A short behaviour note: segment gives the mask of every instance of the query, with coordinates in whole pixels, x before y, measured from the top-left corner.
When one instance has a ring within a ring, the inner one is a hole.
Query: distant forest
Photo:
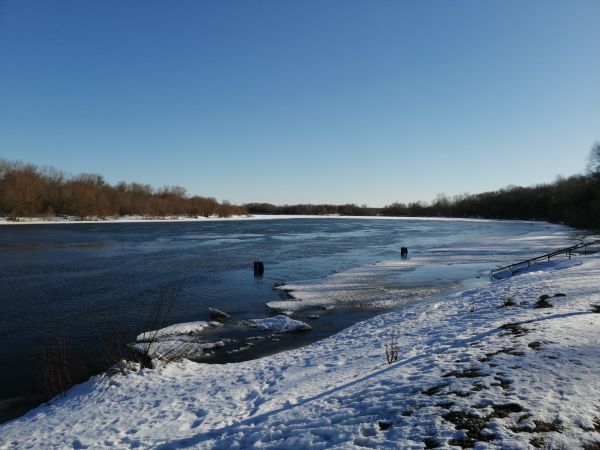
[[[244,205],[250,214],[334,214],[364,216],[401,216],[504,219],[539,220],[565,224],[576,227],[600,230],[600,175],[589,174],[572,176],[567,178],[559,178],[552,183],[526,187],[511,186],[495,191],[476,194],[465,194],[449,197],[441,194],[432,202],[395,203],[381,208],[371,208],[352,204],[346,205],[313,205],[307,204],[278,206],[262,203],[253,203]]]
[[[246,213],[244,208],[234,206],[226,202],[220,203],[212,197],[188,196],[185,189],[179,186],[167,186],[157,189],[145,184],[121,182],[113,186],[105,182],[102,176],[93,174],[84,174],[70,176],[53,168],[39,168],[33,165],[12,161],[0,160],[0,213],[12,218],[57,215],[74,216],[81,218],[139,215],[149,217],[185,216],[196,217],[202,216],[207,217],[215,215],[222,217]]]
[[[557,178],[554,182],[530,187],[511,186],[495,191],[476,194],[464,194],[451,197],[440,194],[433,202],[396,203],[380,208],[347,204],[342,205],[320,204],[276,205],[266,203],[249,203],[238,207],[227,202],[220,203],[212,197],[188,196],[184,187],[174,186],[155,189],[148,185],[122,182],[111,187],[100,175],[84,174],[70,177],[52,168],[41,169],[29,164],[0,160],[0,213],[12,218],[39,216],[56,214],[74,216],[82,218],[133,215],[152,217],[178,216],[207,217],[214,215],[225,217],[242,214],[277,214],[378,216],[401,216],[541,220],[583,228],[600,230],[600,142],[592,147],[586,174]]]
[[[264,203],[253,203],[244,205],[250,214],[335,214],[365,216],[398,216],[472,218],[541,220],[583,228],[600,230],[600,143],[596,143],[592,148],[589,158],[586,174],[557,178],[554,182],[530,187],[511,186],[495,191],[476,194],[463,194],[451,197],[441,194],[432,202],[395,203],[381,208],[371,208],[352,204],[342,205],[331,205],[327,204],[317,205],[306,204],[277,206]]]

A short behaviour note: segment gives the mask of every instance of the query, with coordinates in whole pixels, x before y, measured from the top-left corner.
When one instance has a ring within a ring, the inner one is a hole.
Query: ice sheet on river
[[[251,327],[264,330],[269,330],[277,332],[287,332],[305,330],[309,330],[311,329],[310,325],[298,320],[292,319],[284,315],[278,315],[278,316],[261,319],[251,319],[245,322]]]
[[[190,322],[175,324],[161,329],[144,332],[137,336],[137,341],[142,341],[152,339],[164,338],[168,336],[196,334],[202,331],[206,328],[210,326],[209,322],[203,321],[193,321],[195,322]]]
[[[192,338],[188,336],[179,336],[155,341],[151,343],[137,343],[133,345],[133,348],[141,353],[146,354],[153,359],[175,360],[183,358],[192,359],[199,359],[206,355],[211,349],[225,346],[225,341],[207,342],[197,342]]]
[[[324,278],[292,282],[276,288],[289,294],[292,299],[267,302],[267,307],[277,311],[294,311],[310,309],[332,309],[345,307],[388,308],[424,298],[441,291],[458,281],[483,275],[482,271],[487,271],[500,262],[510,263],[533,256],[546,253],[550,250],[577,243],[572,232],[562,229],[551,229],[542,235],[530,234],[508,239],[499,239],[491,238],[485,242],[463,238],[451,245],[439,245],[434,241],[429,242],[423,241],[420,247],[409,249],[409,259],[386,261],[361,266],[330,275]]]
[[[267,306],[272,309],[282,311],[295,311],[309,309],[330,309],[346,307],[381,308],[386,308],[401,304],[439,292],[444,287],[438,286],[404,287],[398,279],[400,274],[418,267],[422,263],[412,260],[401,260],[376,263],[357,267],[322,278],[286,284],[277,288],[290,294],[294,299],[267,302]]]
[[[161,329],[144,332],[137,336],[136,340],[137,342],[133,344],[133,348],[141,353],[147,354],[150,358],[157,359],[200,358],[206,354],[206,352],[213,348],[223,346],[224,342],[202,342],[198,341],[199,335],[207,328],[213,326],[210,322],[203,321],[190,322],[175,324]]]

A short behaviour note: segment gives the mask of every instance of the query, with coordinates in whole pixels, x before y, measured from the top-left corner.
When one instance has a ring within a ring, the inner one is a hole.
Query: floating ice
[[[261,319],[252,319],[245,321],[248,325],[254,328],[279,332],[286,332],[304,330],[309,330],[311,329],[310,325],[298,320],[292,319],[284,315],[277,315],[279,316]]]
[[[178,335],[187,335],[199,333],[211,325],[207,321],[195,321],[193,322],[181,323],[172,325],[161,329],[144,332],[137,336],[136,340],[140,341],[163,338],[167,336]]]

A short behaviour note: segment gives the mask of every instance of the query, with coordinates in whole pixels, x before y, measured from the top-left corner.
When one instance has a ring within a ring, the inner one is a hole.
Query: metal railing
[[[505,270],[509,270],[513,273],[515,273],[514,268],[525,264],[529,267],[532,263],[546,259],[549,261],[552,257],[563,255],[563,254],[570,259],[576,249],[577,250],[583,248],[583,254],[586,255],[588,251],[588,247],[600,244],[600,240],[596,240],[594,241],[584,242],[570,247],[564,248],[539,256],[494,269],[490,270],[490,277],[494,278],[494,275]]]

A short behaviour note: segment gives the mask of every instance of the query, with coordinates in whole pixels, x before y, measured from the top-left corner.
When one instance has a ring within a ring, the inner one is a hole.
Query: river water
[[[231,313],[230,327],[207,334],[207,339],[216,339],[227,333],[234,339],[224,350],[206,358],[206,362],[240,361],[306,344],[332,334],[356,322],[446,289],[463,289],[488,282],[487,274],[492,267],[571,244],[576,238],[576,231],[559,225],[532,222],[334,218],[301,218],[293,219],[195,222],[8,225],[0,227],[0,416],[0,421],[16,417],[37,404],[44,348],[59,336],[64,336],[74,364],[99,371],[108,363],[101,344],[108,330],[146,331],[150,311],[161,291],[182,285],[168,318],[169,324],[209,319],[209,306]],[[349,295],[350,307],[319,312],[319,320],[309,319],[316,311],[296,311],[293,317],[311,324],[312,331],[264,337],[246,350],[241,341],[256,337],[242,324],[244,319],[268,317],[274,313],[265,306],[267,302],[288,299],[287,294],[273,286],[288,283],[302,287],[305,279],[310,287],[319,286],[312,294],[338,289],[335,296],[342,306]],[[383,261],[394,263],[386,271],[370,273],[361,283],[369,285],[368,296],[384,295],[386,301],[376,305],[352,298],[351,289],[339,289],[340,275],[356,280],[363,267]],[[265,261],[264,277],[254,278],[252,268],[254,260]],[[405,244],[409,249],[409,259],[401,260],[399,248]]]

